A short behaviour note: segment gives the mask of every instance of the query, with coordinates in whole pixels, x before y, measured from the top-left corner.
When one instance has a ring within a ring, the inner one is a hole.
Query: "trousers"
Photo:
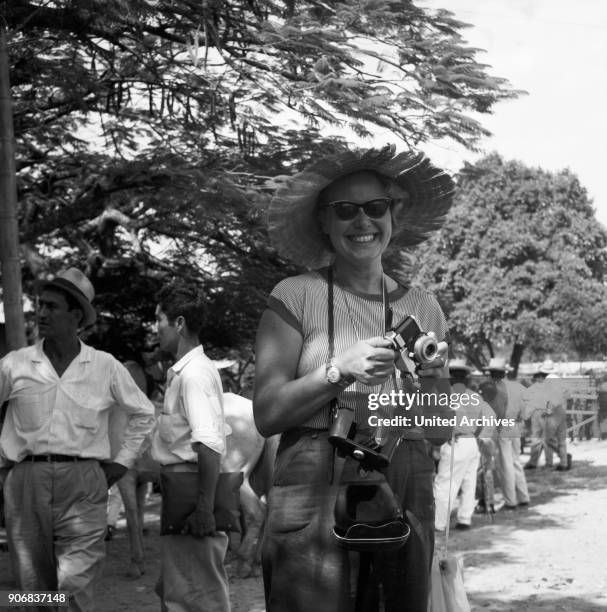
[[[427,612],[430,570],[434,544],[434,504],[432,481],[434,465],[426,442],[422,440],[404,440],[398,448],[385,472],[386,478],[400,501],[411,530],[410,538],[402,549],[388,553],[360,555],[337,547],[332,533],[337,483],[330,483],[333,461],[333,451],[325,431],[297,431],[283,433],[277,455],[273,485],[268,498],[268,515],[262,550],[262,563],[267,612],[355,612],[375,612],[379,606],[380,584],[383,595],[385,612]]]
[[[160,537],[161,561],[161,575],[155,589],[161,598],[161,608],[163,612],[230,612],[228,579],[224,564],[228,543],[228,535],[219,531],[215,537],[196,538],[190,535],[165,535]]]
[[[504,501],[507,506],[515,506],[521,503],[529,503],[529,497],[527,484],[523,468],[520,461],[520,439],[517,437],[498,437],[497,442],[496,469],[496,474],[503,493]]]
[[[27,462],[19,463],[10,471],[4,486],[7,534],[13,569],[19,589],[30,591],[66,591],[69,595],[69,612],[91,612],[95,606],[94,586],[101,574],[105,553],[107,486],[105,476],[96,460],[63,463]],[[41,607],[39,611],[48,612],[53,608]]]
[[[480,455],[476,437],[461,437],[452,443],[445,443],[441,446],[440,459],[437,474],[434,481],[434,489],[436,508],[435,526],[437,530],[444,530],[450,518],[447,513],[448,507],[452,508],[461,488],[460,502],[458,507],[457,518],[458,523],[470,525],[475,506],[476,496],[476,482]],[[453,470],[451,475],[451,454],[452,448],[454,453],[453,462]]]

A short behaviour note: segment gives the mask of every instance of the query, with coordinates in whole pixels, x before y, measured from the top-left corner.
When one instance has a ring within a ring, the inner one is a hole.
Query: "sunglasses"
[[[358,214],[359,209],[362,208],[366,216],[370,218],[381,218],[386,212],[393,202],[392,198],[378,198],[362,203],[356,203],[345,200],[341,200],[328,203],[324,207],[329,207],[333,209],[338,219],[343,220],[353,220]]]

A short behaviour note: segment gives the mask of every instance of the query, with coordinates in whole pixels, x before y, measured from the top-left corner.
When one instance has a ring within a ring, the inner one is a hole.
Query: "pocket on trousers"
[[[310,525],[321,509],[315,501],[308,485],[295,485],[291,486],[273,486],[268,497],[268,508],[267,529],[270,534],[283,534],[300,532]]]
[[[305,436],[301,436],[292,444],[281,449],[279,445],[279,451],[276,457],[273,476],[273,485],[284,486],[290,484],[298,484],[306,481],[299,473],[299,464],[298,457],[302,459],[302,454],[308,443],[309,439]]]

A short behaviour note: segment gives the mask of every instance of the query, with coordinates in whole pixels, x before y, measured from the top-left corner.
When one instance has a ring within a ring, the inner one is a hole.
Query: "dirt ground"
[[[448,550],[463,559],[465,584],[473,612],[491,611],[498,612],[599,612],[607,609],[607,441],[594,440],[569,444],[574,460],[571,472],[557,472],[541,468],[528,474],[531,502],[530,509],[497,513],[493,521],[475,514],[472,529],[467,532],[452,531]],[[146,573],[140,580],[126,578],[128,551],[123,522],[113,540],[109,544],[104,576],[98,587],[98,612],[155,612],[160,608],[153,588],[158,572],[158,499],[152,496],[146,516],[148,532],[145,538]],[[263,591],[260,578],[241,579],[231,577],[232,612],[264,612]],[[7,552],[0,552],[0,590],[7,590],[13,585]]]

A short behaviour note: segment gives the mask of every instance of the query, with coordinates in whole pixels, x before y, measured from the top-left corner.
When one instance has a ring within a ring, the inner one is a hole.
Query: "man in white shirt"
[[[217,532],[213,512],[221,459],[225,449],[226,424],[224,420],[222,383],[216,367],[205,354],[199,340],[199,334],[205,319],[205,304],[202,298],[191,290],[170,287],[161,292],[156,313],[160,349],[172,354],[178,361],[169,369],[163,408],[152,444],[152,456],[162,465],[161,488],[163,499],[163,517],[167,515],[168,506],[184,505],[178,490],[170,496],[163,485],[171,474],[178,472],[190,472],[198,475],[192,481],[197,490],[196,502],[183,527],[173,531],[171,524],[161,525],[161,575],[156,589],[162,600],[162,609],[168,612],[229,612],[230,608],[227,574],[223,565],[228,543],[228,535]],[[189,497],[188,491],[184,491],[183,498]]]
[[[527,411],[531,420],[531,444],[529,461],[524,465],[525,469],[536,469],[543,449],[545,452],[545,467],[553,467],[553,450],[559,455],[560,463],[556,469],[560,471],[565,471],[571,468],[572,458],[571,454],[567,453],[566,436],[566,395],[555,372],[556,368],[552,360],[548,359],[542,363],[537,374],[538,378],[528,390],[528,407]]]
[[[520,461],[520,424],[525,415],[526,390],[519,382],[505,378],[507,367],[504,358],[491,358],[490,362],[486,369],[495,385],[495,395],[487,400],[499,420],[512,419],[513,426],[497,426],[497,437],[496,475],[501,486],[504,499],[504,509],[509,510],[514,510],[519,507],[526,508],[529,504],[529,494],[524,471]]]
[[[480,395],[469,388],[469,376],[471,369],[463,359],[452,359],[449,363],[449,370],[451,381],[451,394],[461,399],[455,413],[457,421],[453,434],[453,439],[441,445],[438,470],[434,480],[434,490],[436,507],[435,518],[435,530],[444,531],[449,520],[448,509],[452,509],[459,492],[459,500],[456,529],[463,530],[469,529],[475,506],[477,475],[480,456],[478,439],[490,440],[493,436],[495,427],[492,423],[495,418],[495,414],[489,405]],[[453,451],[453,462],[450,460]]]
[[[4,483],[7,534],[15,576],[19,588],[26,591],[66,591],[69,595],[69,610],[90,612],[94,607],[94,584],[101,571],[105,550],[107,489],[133,465],[144,438],[151,431],[154,421],[153,407],[125,369],[113,356],[83,344],[78,337],[79,330],[95,322],[95,311],[91,303],[95,293],[92,284],[79,270],[72,268],[43,284],[39,299],[38,322],[41,341],[32,346],[11,352],[0,361],[0,404],[8,399],[8,407],[0,441],[0,466],[11,468]],[[130,415],[122,446],[115,458],[111,460],[108,426],[109,411],[123,409]]]

